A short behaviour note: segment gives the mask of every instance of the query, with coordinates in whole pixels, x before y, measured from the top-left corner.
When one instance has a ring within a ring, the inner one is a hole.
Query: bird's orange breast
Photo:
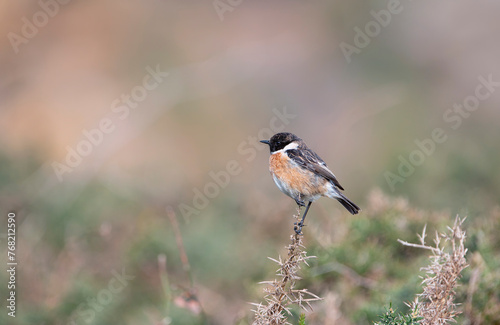
[[[324,178],[320,177],[312,172],[299,166],[291,161],[285,153],[279,152],[270,156],[270,172],[276,177],[286,184],[292,189],[306,196],[316,195],[324,193],[326,189],[325,186],[327,182]]]

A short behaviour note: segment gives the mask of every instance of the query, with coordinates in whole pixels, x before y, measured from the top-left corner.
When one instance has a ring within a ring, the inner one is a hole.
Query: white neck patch
[[[275,151],[271,154],[273,154],[281,152],[285,152],[285,151],[294,149],[298,148],[299,145],[298,142],[294,141],[295,142],[292,142],[287,145],[282,149]]]

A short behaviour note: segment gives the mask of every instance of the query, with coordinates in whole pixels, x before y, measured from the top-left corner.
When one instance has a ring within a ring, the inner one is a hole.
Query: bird
[[[262,140],[259,142],[269,145],[270,151],[269,166],[269,170],[276,185],[282,192],[295,200],[299,207],[307,206],[305,210],[300,222],[294,227],[297,234],[301,234],[305,218],[312,203],[321,197],[327,197],[335,199],[341,203],[352,215],[357,214],[361,209],[341,192],[344,190],[334,174],[329,169],[323,159],[318,156],[314,151],[309,148],[303,140],[294,134],[286,132],[282,132],[274,135],[268,140]]]

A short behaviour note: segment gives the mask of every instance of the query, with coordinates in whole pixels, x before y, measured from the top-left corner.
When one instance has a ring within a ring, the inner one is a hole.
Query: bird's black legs
[[[297,234],[301,234],[302,228],[304,225],[304,221],[308,212],[309,209],[312,203],[310,200],[305,210],[300,222],[294,227],[294,229]]]
[[[306,206],[305,205],[305,204],[303,200],[300,200],[300,195],[298,199],[297,197],[295,200],[296,202],[299,206],[300,207]]]

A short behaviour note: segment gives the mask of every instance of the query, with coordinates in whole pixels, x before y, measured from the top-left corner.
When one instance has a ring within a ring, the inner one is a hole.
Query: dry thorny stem
[[[430,257],[431,264],[421,269],[426,273],[422,281],[423,287],[423,292],[419,294],[412,307],[417,309],[419,316],[423,317],[421,324],[425,325],[444,324],[451,322],[455,322],[454,317],[460,313],[457,309],[458,304],[454,303],[455,293],[454,289],[457,285],[457,281],[460,277],[461,271],[468,266],[465,257],[467,250],[464,245],[466,234],[462,229],[461,226],[465,219],[459,219],[457,216],[453,228],[448,227],[448,233],[436,234],[434,241],[435,247],[429,246],[425,243],[426,233],[426,228],[424,227],[422,235],[419,234],[420,244],[413,244],[397,239],[403,245],[431,250],[432,254]],[[451,243],[451,251],[449,246]]]
[[[289,309],[289,305],[296,304],[305,310],[308,308],[312,309],[310,302],[322,299],[306,289],[296,289],[296,280],[302,279],[297,275],[302,263],[307,265],[307,260],[315,256],[307,256],[305,249],[302,242],[302,235],[297,235],[294,230],[291,239],[291,244],[287,246],[288,255],[284,261],[280,256],[278,260],[268,257],[279,265],[277,272],[277,278],[271,281],[264,281],[260,284],[266,284],[265,292],[264,303],[254,304],[256,308],[254,311],[256,315],[253,325],[274,324],[290,324],[287,320],[287,314],[292,315]],[[299,222],[300,214],[300,209],[295,217]]]

